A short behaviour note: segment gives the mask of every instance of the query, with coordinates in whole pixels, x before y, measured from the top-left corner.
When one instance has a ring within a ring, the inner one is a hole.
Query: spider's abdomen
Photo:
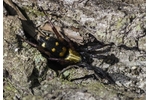
[[[68,50],[58,39],[51,37],[43,37],[38,40],[41,46],[49,51],[51,54],[52,55],[57,58],[63,58],[67,56],[68,54]]]
[[[75,51],[70,48],[68,48],[57,39],[52,37],[40,37],[38,40],[39,43],[41,47],[42,47],[49,51],[51,55],[55,58],[63,58],[65,60],[70,62],[71,63],[77,63],[81,61],[81,58],[78,52]]]

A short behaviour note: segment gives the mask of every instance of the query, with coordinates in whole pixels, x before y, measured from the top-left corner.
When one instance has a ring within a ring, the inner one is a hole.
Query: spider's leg
[[[59,62],[61,65],[68,64],[71,62],[62,58],[57,58],[49,57],[48,59],[50,60]]]
[[[52,55],[50,53],[46,51],[38,45],[33,43],[28,40],[25,39],[20,36],[18,37],[22,39],[21,40],[27,43],[36,48],[43,53],[44,53],[48,56]]]
[[[43,8],[39,6],[39,7],[43,12],[45,15],[47,19],[49,24],[56,35],[59,40],[63,42],[64,40],[59,33],[55,27],[51,22],[49,18],[47,13],[43,10]]]
[[[63,39],[62,36],[61,36],[59,31],[58,33],[58,31],[55,27],[51,22],[49,18],[47,13],[44,11],[42,7],[39,7],[43,12],[45,15],[47,19],[49,24],[51,27],[53,31],[56,35],[59,40],[64,43],[64,40],[68,42],[69,43],[69,47],[74,50],[74,49],[73,45],[71,41],[68,37],[63,34],[61,34],[65,37]]]
[[[103,60],[102,65],[104,62],[111,65],[115,65],[114,64],[119,62],[119,59],[113,54],[112,54],[108,55],[110,54],[106,55],[97,54],[96,50],[95,53],[95,54],[87,52],[80,52],[81,55],[84,55],[83,60],[86,62],[90,62],[91,60],[91,58],[95,58],[102,59]]]
[[[99,80],[99,76],[100,77],[107,79],[109,82],[110,83],[115,84],[115,82],[109,74],[104,71],[100,68],[96,67],[93,67],[94,73],[95,71],[95,75]]]
[[[114,64],[119,62],[119,59],[113,54],[105,56],[105,59],[103,59],[103,62],[108,63],[106,64],[114,65]]]
[[[93,58],[103,59],[102,65],[104,62],[111,65],[115,65],[114,64],[119,62],[119,59],[113,54],[109,55],[91,55],[92,59]]]
[[[72,68],[78,68],[80,66],[73,65],[71,66],[69,66],[63,69],[59,74],[59,77],[61,75],[66,71]]]
[[[92,46],[90,46],[92,47],[88,49],[88,51],[93,52],[93,51],[97,51],[101,50],[101,52],[104,51],[102,52],[106,51],[104,52],[109,51],[110,51],[110,50],[112,46],[113,45],[115,44],[111,43],[109,44],[100,44]]]
[[[71,40],[63,33],[62,34],[64,38],[67,42],[68,43],[70,48],[73,50],[75,50],[75,49]]]
[[[115,82],[111,77],[110,75],[109,77],[109,74],[100,68],[93,66],[90,65],[86,63],[80,63],[81,66],[87,67],[88,70],[92,70],[96,73],[94,73],[95,77],[99,80],[102,80],[99,78],[106,79],[110,82],[108,83],[110,83],[114,84]]]
[[[105,52],[110,51],[110,50],[113,44],[114,45],[113,43],[108,44],[98,43],[94,43],[90,44],[86,44],[88,45],[84,47],[83,45],[81,49],[80,47],[80,51],[90,52],[101,51],[103,50],[104,53]],[[101,50],[101,49],[102,49],[102,50]]]

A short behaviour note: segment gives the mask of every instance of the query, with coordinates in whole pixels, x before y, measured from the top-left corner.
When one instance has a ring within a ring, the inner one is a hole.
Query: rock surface
[[[42,6],[44,10],[46,10],[50,18],[55,25],[60,27],[67,28],[66,32],[70,32],[67,35],[71,40],[78,43],[82,48],[86,43],[93,42],[96,38],[97,40],[106,44],[112,43],[114,44],[111,49],[107,52],[103,52],[104,55],[113,54],[119,59],[119,62],[113,65],[110,65],[105,63],[101,64],[101,60],[97,58],[91,58],[94,60],[90,63],[94,66],[101,68],[109,73],[111,77],[115,80],[116,84],[112,84],[106,85],[102,82],[100,82],[92,77],[84,78],[81,77],[93,75],[93,71],[81,67],[77,68],[73,68],[64,72],[64,76],[60,77],[57,77],[57,72],[51,69],[61,66],[48,61],[37,49],[22,41],[16,36],[19,35],[27,39],[28,37],[24,31],[22,24],[20,20],[17,15],[10,11],[8,5],[4,3],[4,14],[3,19],[4,30],[3,51],[4,49],[3,57],[4,73],[3,77],[4,83],[4,100],[15,100],[19,99],[24,100],[54,100],[52,99],[59,100],[109,100],[145,100],[146,90],[146,37],[146,21],[145,0],[104,0],[58,0],[29,0],[13,0],[13,2],[23,10],[36,27],[44,27],[46,22],[46,18],[44,14],[38,9],[37,5]],[[69,30],[76,30],[78,36],[70,36],[75,33]],[[75,41],[77,37],[81,41]],[[89,45],[87,48],[91,48]]]

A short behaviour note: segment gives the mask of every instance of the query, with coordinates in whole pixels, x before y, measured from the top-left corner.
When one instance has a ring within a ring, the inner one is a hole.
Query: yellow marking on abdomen
[[[47,37],[44,39],[49,40],[50,37]]]
[[[47,43],[42,43],[42,45],[41,46],[45,48],[46,44]]]
[[[59,42],[55,42],[55,45],[58,46],[59,44]]]
[[[57,50],[54,48],[52,48],[51,51],[54,52]]]
[[[60,57],[63,57],[66,52],[66,48],[64,47],[63,47],[61,52],[59,54]]]

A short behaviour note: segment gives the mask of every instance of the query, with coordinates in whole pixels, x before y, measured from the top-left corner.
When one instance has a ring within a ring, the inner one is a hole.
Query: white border
[[[149,33],[147,34],[146,35],[146,44],[147,44],[146,47],[146,51],[149,51],[147,52],[146,53],[146,100],[149,100],[150,98],[150,93],[149,95],[150,91],[150,76],[149,78],[150,74],[148,71],[150,71],[150,61],[147,62],[148,59],[149,61],[150,57],[150,51],[149,53],[150,49],[149,47],[147,47],[149,45],[150,41],[150,36],[149,31],[150,33],[149,27],[146,31],[146,33]],[[150,5],[147,4],[150,4],[150,1],[148,0],[146,2],[146,26],[150,27],[150,12],[147,10],[150,10]]]
[[[1,57],[0,55],[1,58],[0,63],[1,61],[0,72],[0,82],[1,80],[0,85],[0,91],[1,89],[0,93],[1,91],[0,96],[1,97],[0,100],[3,100],[3,1],[1,0],[0,7],[0,18],[1,16],[0,20],[1,24],[0,22],[0,32],[1,30],[0,35],[1,39],[0,40],[0,45],[1,49],[0,53]]]
[[[0,35],[1,39],[0,40],[1,54],[1,58],[0,62],[1,60],[1,64],[0,75],[1,73],[0,78],[0,82],[1,80],[0,85],[1,83],[0,88],[1,86],[0,91],[1,89],[0,98],[1,96],[0,100],[3,100],[3,66],[2,68],[3,64],[3,48],[2,50],[3,46],[3,1],[1,0],[0,7],[1,7],[0,10],[0,14],[1,14],[0,18],[1,16],[0,21],[1,19],[0,23],[1,21],[0,26],[0,31],[1,31]],[[146,100],[150,100],[150,95],[147,93],[150,93],[150,73],[147,71],[150,71],[150,61],[148,61],[146,64]],[[148,0],[146,2],[146,12],[147,10],[146,16],[146,26],[150,27],[150,12],[148,10],[150,10],[150,1]],[[146,35],[146,43],[147,45],[145,46],[148,46],[149,44],[148,43],[150,43],[150,32],[149,27],[147,31],[146,29],[146,33],[149,33],[147,34]],[[146,51],[149,51],[147,52],[146,53],[146,61],[147,59],[149,60],[150,58],[150,48],[146,47]]]

